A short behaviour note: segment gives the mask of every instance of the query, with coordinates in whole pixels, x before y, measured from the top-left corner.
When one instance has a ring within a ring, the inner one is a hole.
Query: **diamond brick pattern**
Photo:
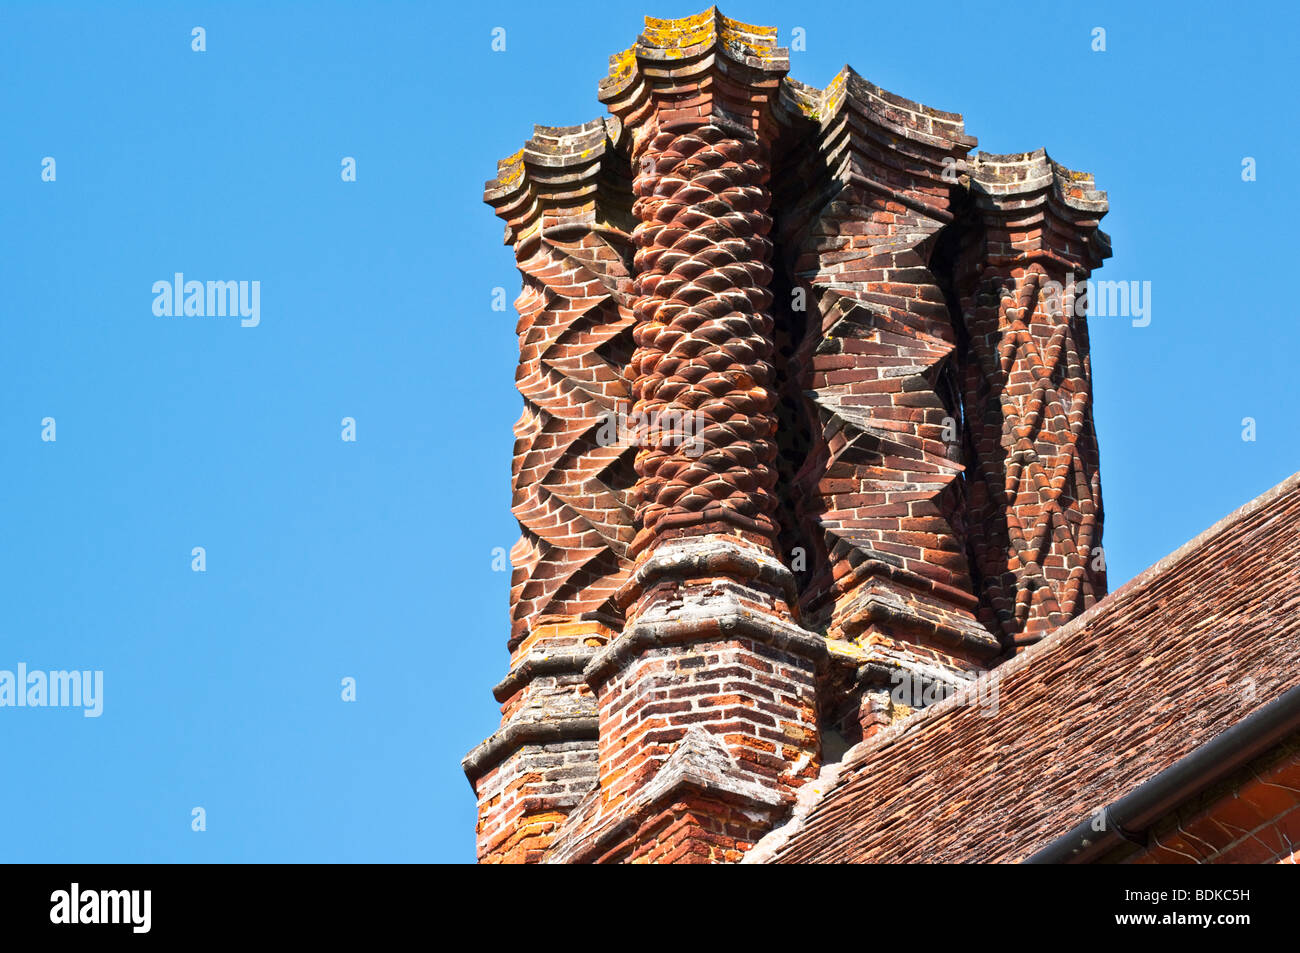
[[[1106,205],[1087,177],[1055,164],[1041,152],[1019,156],[978,158],[974,182],[987,209],[983,268],[963,306],[968,343],[963,378],[972,455],[969,502],[972,552],[983,582],[981,620],[1016,648],[1027,646],[1088,608],[1106,592],[1104,554],[1101,549],[1102,507],[1098,450],[1092,416],[1091,372],[1086,318],[1076,313],[1076,291],[1109,248],[1095,224]]]

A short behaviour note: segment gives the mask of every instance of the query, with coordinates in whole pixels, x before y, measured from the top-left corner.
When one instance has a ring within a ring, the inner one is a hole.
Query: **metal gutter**
[[[1147,832],[1153,825],[1188,800],[1226,778],[1300,729],[1300,685],[1297,685],[1103,809],[1104,831],[1094,830],[1095,816],[1090,816],[1022,862],[1027,863],[1084,863],[1094,860],[1124,840],[1145,844]]]

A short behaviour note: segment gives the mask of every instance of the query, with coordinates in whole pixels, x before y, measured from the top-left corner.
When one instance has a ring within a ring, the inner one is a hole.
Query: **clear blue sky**
[[[103,669],[104,713],[96,720],[70,710],[1,708],[0,861],[471,861],[475,804],[458,759],[498,724],[490,687],[506,670],[508,576],[491,571],[491,550],[518,536],[508,508],[511,427],[516,418],[514,315],[490,310],[493,287],[519,288],[512,257],[480,192],[497,159],[518,149],[535,124],[572,125],[603,113],[594,93],[611,54],[633,42],[644,14],[686,16],[698,5],[639,3],[5,4],[0,11],[0,277],[0,463],[0,668]],[[1093,323],[1093,365],[1106,511],[1105,539],[1113,588],[1300,466],[1295,370],[1298,325],[1288,291],[1297,216],[1294,42],[1300,17],[1292,5],[1169,4],[1169,17],[1137,4],[747,4],[722,8],[741,20],[806,29],[807,51],[791,54],[794,76],[823,86],[845,62],[888,90],[966,115],[967,127],[991,153],[1047,148],[1059,162],[1092,172],[1109,193],[1115,254],[1100,277],[1153,282],[1151,326],[1111,318]],[[156,318],[151,285],[181,271],[189,278],[261,281],[261,325],[242,329],[235,318]],[[340,181],[341,157],[356,157],[357,182]],[[1241,181],[1242,157],[1257,158],[1258,182]],[[1092,27],[1107,28],[1107,52],[1090,50]],[[206,547],[207,572],[191,572],[192,547]],[[507,52],[490,51],[494,26],[507,28]],[[342,677],[357,679],[357,702],[340,700]],[[357,442],[340,440],[342,417],[356,418]],[[205,27],[207,52],[191,51],[192,27]],[[41,441],[42,418],[55,417],[57,441]],[[41,182],[43,157],[56,158],[56,181]],[[207,831],[191,831],[193,807],[206,809]],[[1257,441],[1240,439],[1246,416],[1257,419]]]

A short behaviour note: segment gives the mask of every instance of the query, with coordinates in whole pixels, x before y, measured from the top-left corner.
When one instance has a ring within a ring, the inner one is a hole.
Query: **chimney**
[[[1075,308],[1078,286],[1107,254],[1104,192],[1044,155],[974,156],[961,118],[882,91],[846,67],[824,91],[792,80],[774,28],[745,25],[712,10],[680,20],[649,20],[635,46],[613,57],[599,93],[611,116],[568,129],[539,127],[522,151],[502,162],[484,197],[502,219],[521,274],[518,385],[526,406],[515,431],[514,508],[523,536],[512,552],[510,672],[496,688],[503,725],[463,762],[479,802],[478,852],[482,862],[733,862],[790,812],[799,788],[853,743],[950,693],[1105,595],[1096,440],[1092,425],[1086,320]]]

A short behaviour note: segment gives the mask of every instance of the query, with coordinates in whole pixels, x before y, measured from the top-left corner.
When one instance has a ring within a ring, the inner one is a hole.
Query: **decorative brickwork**
[[[636,180],[636,344],[630,370],[639,413],[656,417],[697,415],[690,443],[682,435],[660,432],[654,444],[637,454],[637,519],[640,547],[648,546],[658,535],[711,523],[732,523],[770,544],[776,529],[772,520],[775,446],[771,369],[770,266],[768,168],[762,145],[751,137],[736,138],[715,125],[682,120],[677,133],[660,130],[641,152],[641,171]]]
[[[626,156],[618,156],[618,123],[599,120],[569,129],[538,128],[525,148],[502,163],[485,196],[507,222],[506,239],[514,248],[524,287],[517,301],[520,362],[517,378],[525,409],[517,425],[513,473],[514,508],[523,534],[512,551],[510,674],[495,690],[503,713],[502,728],[466,761],[480,804],[479,848],[482,859],[537,860],[569,810],[594,782],[597,729],[595,699],[581,674],[588,658],[622,621],[611,599],[630,571],[628,548],[632,540],[632,448],[598,441],[602,419],[629,399],[625,366],[631,350],[630,201]]]
[[[1041,152],[1011,156],[981,156],[974,165],[972,191],[982,211],[983,247],[966,258],[968,294],[962,300],[967,342],[963,376],[972,459],[968,520],[977,567],[983,580],[981,621],[1019,647],[1030,644],[1085,610],[1106,592],[1104,561],[1100,548],[1102,509],[1097,443],[1093,426],[1088,332],[1085,317],[1076,313],[1076,290],[1109,253],[1109,240],[1096,226],[1107,204],[1088,176],[1060,167]]]
[[[625,161],[618,161],[603,120],[570,129],[539,128],[524,150],[502,163],[498,180],[489,184],[487,197],[507,223],[507,239],[514,248],[524,287],[515,304],[519,312],[520,364],[517,378],[525,409],[517,425],[513,473],[514,511],[524,533],[512,553],[512,649],[536,622],[573,619],[601,612],[625,576],[632,526],[626,472],[632,449],[596,441],[602,416],[628,400],[625,355],[631,324],[630,240],[617,223],[626,184],[618,180]]]
[[[898,671],[956,688],[999,654],[999,641],[976,619],[976,599],[960,532],[962,501],[959,407],[955,375],[956,335],[944,293],[928,266],[936,238],[953,220],[946,170],[959,168],[974,140],[964,134],[960,118],[885,93],[846,68],[824,92],[790,82],[786,88],[803,112],[821,119],[785,180],[782,238],[788,272],[811,306],[791,376],[813,416],[811,449],[794,477],[794,493],[815,560],[811,580],[803,588],[804,620],[832,638],[854,641],[865,649],[866,679],[857,679],[843,703],[846,731],[854,740],[881,724],[879,704],[862,705],[861,691],[888,687],[891,674]]]
[[[479,858],[486,861],[734,862],[791,812],[802,787],[846,748],[959,687],[1104,595],[1105,577],[1089,560],[1100,541],[1101,513],[1085,322],[1042,303],[1045,279],[1083,278],[1105,258],[1104,195],[1039,153],[1018,157],[976,156],[960,117],[891,95],[846,69],[823,91],[792,81],[775,29],[739,23],[713,10],[679,20],[650,20],[634,47],[613,57],[599,92],[612,117],[563,130],[539,127],[523,151],[503,162],[485,197],[502,218],[521,273],[519,388],[526,401],[515,452],[514,501],[523,536],[513,551],[511,672],[497,688],[503,727],[464,762],[479,799]],[[610,439],[609,419],[622,412],[637,422]]]

